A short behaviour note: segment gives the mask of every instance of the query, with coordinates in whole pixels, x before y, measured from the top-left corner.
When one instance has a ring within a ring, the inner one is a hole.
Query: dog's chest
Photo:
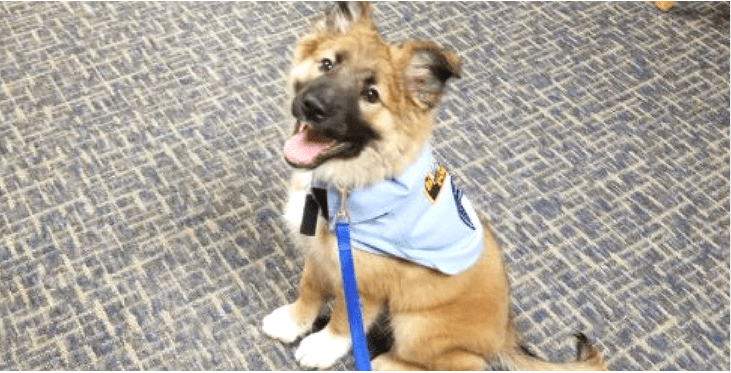
[[[456,274],[472,265],[479,258],[482,244],[482,228],[469,202],[455,186],[451,177],[444,168],[434,164],[430,149],[426,147],[417,161],[400,176],[368,188],[352,190],[346,203],[350,218],[351,239],[354,248],[371,253],[396,257],[449,274]],[[286,215],[291,227],[296,231],[303,227],[302,233],[314,232],[314,226],[306,229],[306,222],[312,222],[313,208],[304,204],[309,190],[305,189],[291,193]],[[335,188],[319,184],[315,181],[312,186],[327,189],[326,206],[318,205],[328,213],[322,215],[336,216],[341,201]],[[310,197],[311,204],[315,198]]]

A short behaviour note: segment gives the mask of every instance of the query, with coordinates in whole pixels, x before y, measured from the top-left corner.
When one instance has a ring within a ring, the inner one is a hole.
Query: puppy
[[[371,361],[375,370],[480,370],[496,359],[512,368],[523,370],[603,370],[602,358],[583,336],[579,336],[577,361],[557,364],[539,359],[521,346],[511,321],[509,287],[499,247],[486,222],[480,220],[445,168],[435,163],[430,146],[432,114],[450,78],[459,76],[458,56],[429,41],[411,41],[393,46],[382,41],[372,20],[370,5],[362,3],[339,3],[328,10],[297,43],[289,84],[294,94],[291,110],[295,120],[292,136],[285,143],[283,153],[288,163],[296,168],[284,217],[306,255],[297,301],[274,311],[263,319],[263,332],[288,344],[308,333],[322,308],[332,299],[334,307],[327,327],[301,340],[295,356],[303,368],[328,368],[347,353],[351,345],[332,223],[340,203],[346,203],[350,218],[354,261],[365,329],[369,328],[381,311],[388,314],[394,338],[392,349]],[[338,190],[349,190],[347,201],[340,200]]]

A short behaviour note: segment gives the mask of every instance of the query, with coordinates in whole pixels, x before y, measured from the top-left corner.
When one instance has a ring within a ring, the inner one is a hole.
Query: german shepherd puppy
[[[494,359],[519,370],[604,370],[600,354],[579,334],[577,361],[557,364],[542,360],[521,346],[511,321],[509,287],[499,247],[486,222],[480,220],[444,168],[433,164],[429,143],[433,111],[449,78],[459,76],[459,61],[456,55],[429,41],[411,41],[398,45],[387,45],[377,33],[368,3],[340,3],[329,9],[297,43],[289,84],[294,96],[291,108],[295,121],[293,133],[283,148],[286,161],[296,168],[284,217],[294,231],[295,241],[305,249],[305,263],[296,302],[277,309],[263,319],[263,332],[288,344],[309,332],[322,308],[334,298],[332,314],[326,328],[303,338],[295,354],[302,367],[327,369],[350,350],[351,344],[340,274],[336,240],[330,224],[340,202],[337,190],[347,188],[354,261],[365,329],[369,328],[383,310],[388,313],[394,341],[391,350],[371,361],[375,370],[482,370]]]

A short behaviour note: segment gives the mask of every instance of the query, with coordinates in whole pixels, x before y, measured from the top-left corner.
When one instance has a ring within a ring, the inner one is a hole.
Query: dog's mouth
[[[294,133],[285,143],[283,151],[285,158],[293,167],[313,169],[330,159],[346,153],[353,148],[354,144],[350,142],[335,140],[315,131],[309,124],[299,121],[297,121]]]

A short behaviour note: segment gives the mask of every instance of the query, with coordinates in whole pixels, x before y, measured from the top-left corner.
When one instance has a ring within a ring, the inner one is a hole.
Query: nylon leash
[[[347,211],[347,189],[340,189],[340,207],[335,220],[335,228],[338,245],[338,251],[346,305],[356,370],[361,371],[371,371],[370,357],[364,331],[359,298],[357,290],[355,274],[352,256],[351,248],[349,224],[349,217]]]

